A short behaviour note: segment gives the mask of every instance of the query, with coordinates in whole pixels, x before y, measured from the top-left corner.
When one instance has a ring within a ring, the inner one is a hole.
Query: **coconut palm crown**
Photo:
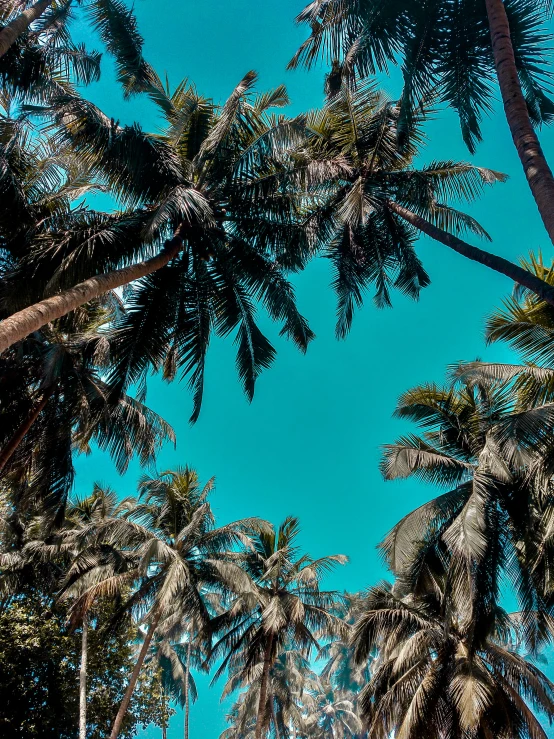
[[[214,681],[229,668],[236,679],[248,682],[261,670],[256,728],[257,739],[266,731],[269,718],[268,695],[270,671],[279,654],[289,649],[295,649],[307,656],[314,649],[319,649],[317,634],[340,632],[346,629],[341,619],[333,614],[333,606],[342,599],[336,592],[320,590],[319,585],[321,578],[336,566],[348,560],[342,555],[326,556],[315,560],[306,554],[300,556],[296,542],[299,532],[299,520],[290,516],[277,528],[262,528],[253,533],[254,550],[241,553],[238,557],[251,583],[251,587],[232,598],[226,612],[212,620],[210,628],[219,637],[211,650],[210,664],[221,657],[222,661],[215,673]]]
[[[334,286],[338,296],[337,335],[344,336],[350,327],[355,306],[362,303],[365,289],[372,284],[376,287],[375,300],[378,306],[389,305],[391,288],[395,287],[414,299],[430,281],[415,250],[415,239],[422,231],[471,258],[475,257],[447,235],[466,231],[487,239],[489,235],[472,217],[447,204],[449,200],[471,201],[479,195],[485,185],[504,180],[506,176],[494,171],[454,161],[436,161],[420,167],[415,162],[425,141],[423,125],[432,110],[424,105],[412,120],[409,133],[401,144],[399,137],[400,108],[372,83],[366,83],[353,90],[346,85],[319,110],[309,114],[307,121],[307,140],[295,154],[296,175],[308,193],[308,211],[304,223],[314,251],[322,250],[334,266]]]
[[[469,623],[492,612],[500,596],[500,577],[507,575],[521,604],[522,637],[532,651],[551,638],[554,610],[551,570],[549,564],[551,541],[549,512],[553,490],[548,476],[540,475],[540,452],[513,442],[519,428],[537,425],[534,408],[518,408],[517,390],[512,383],[483,377],[469,379],[461,365],[459,382],[443,388],[430,384],[414,388],[401,396],[396,413],[398,417],[414,421],[424,430],[422,435],[407,435],[384,447],[382,470],[386,479],[413,478],[446,487],[448,491],[405,516],[392,530],[381,545],[389,566],[404,586],[416,595],[432,588],[436,571],[446,571],[450,607],[464,614]]]
[[[450,609],[444,588],[445,582],[439,578],[435,591],[415,596],[385,583],[371,589],[368,593],[364,613],[355,626],[353,640],[355,658],[362,663],[377,648],[379,655],[372,676],[359,697],[360,711],[371,739],[385,739],[392,734],[402,739],[425,739],[461,736],[535,737],[545,739],[547,735],[530,706],[552,720],[554,713],[554,686],[535,664],[518,653],[509,616],[498,607],[490,617],[473,623],[469,633]]]
[[[63,314],[99,293],[138,279],[127,292],[128,313],[116,327],[119,338],[114,372],[122,387],[142,382],[151,368],[163,370],[165,379],[173,379],[177,373],[188,376],[194,393],[193,420],[197,418],[202,396],[206,354],[211,335],[236,335],[238,372],[248,397],[252,397],[257,376],[272,361],[276,351],[257,325],[255,306],[259,301],[300,349],[305,350],[313,335],[296,307],[293,289],[284,272],[303,266],[307,252],[301,230],[295,225],[299,196],[283,187],[278,175],[283,166],[283,151],[299,138],[303,121],[275,115],[269,111],[289,103],[284,87],[256,96],[252,90],[257,75],[248,73],[221,108],[200,94],[185,80],[171,93],[151,70],[151,81],[142,87],[163,114],[164,127],[161,133],[147,134],[138,125],[122,126],[74,94],[60,95],[49,110],[58,125],[58,140],[71,147],[118,199],[123,210],[114,214],[80,212],[70,223],[28,246],[28,260],[19,263],[12,284],[29,287],[21,303],[12,302],[14,309],[57,291],[56,301],[64,300],[65,290],[84,280],[90,279],[75,301],[62,307]]]

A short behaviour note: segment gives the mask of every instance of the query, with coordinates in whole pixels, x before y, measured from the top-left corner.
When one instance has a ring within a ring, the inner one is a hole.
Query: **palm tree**
[[[290,64],[311,66],[319,57],[335,60],[329,83],[336,85],[335,78],[345,78],[351,83],[354,72],[363,77],[387,70],[387,66],[401,59],[404,82],[402,118],[407,123],[418,102],[430,93],[449,103],[459,115],[464,141],[472,153],[481,139],[480,120],[482,113],[490,111],[495,76],[499,85],[507,121],[530,188],[549,236],[554,242],[554,178],[544,156],[534,127],[550,120],[554,112],[554,105],[545,92],[549,87],[550,73],[546,61],[548,36],[543,30],[547,6],[531,0],[459,0],[430,0],[420,3],[408,0],[385,3],[375,0],[317,0],[310,3],[298,17],[298,21],[311,25],[311,35],[302,45]]]
[[[452,608],[445,591],[445,580],[437,577],[433,589],[417,596],[385,583],[371,589],[368,594],[364,613],[354,628],[353,647],[356,660],[365,662],[374,649],[379,651],[378,663],[359,700],[360,709],[371,739],[384,739],[392,735],[402,739],[465,736],[488,737],[497,736],[546,738],[546,734],[530,707],[542,712],[551,720],[554,715],[554,686],[534,664],[516,652],[513,641],[514,626],[507,614],[494,603],[473,622],[469,613]]]
[[[451,197],[469,201],[481,194],[484,185],[504,180],[503,174],[464,163],[437,161],[415,168],[414,161],[419,155],[424,138],[421,127],[429,111],[423,107],[410,123],[409,136],[399,143],[400,109],[371,83],[353,90],[344,84],[321,110],[311,114],[307,121],[307,141],[295,155],[295,178],[307,190],[309,201],[304,223],[314,251],[321,250],[331,259],[335,270],[334,286],[338,295],[337,334],[343,337],[350,327],[355,305],[362,304],[364,291],[371,282],[376,286],[376,303],[381,306],[390,304],[390,289],[394,286],[413,298],[418,297],[421,288],[429,284],[429,279],[414,249],[414,241],[422,233],[468,258],[495,270],[533,291],[550,304],[554,305],[554,291],[548,283],[521,267],[468,244],[452,234],[468,231],[488,239],[488,234],[472,217],[445,204]]]
[[[199,648],[198,643],[193,645],[193,637],[189,632],[187,641],[176,643],[168,638],[167,634],[163,628],[164,636],[156,641],[145,661],[155,663],[161,671],[161,680],[164,692],[171,700],[177,702],[184,709],[184,739],[189,739],[189,729],[190,703],[197,700],[197,690],[195,681],[191,671],[193,664],[201,665],[206,655]]]
[[[92,546],[81,535],[82,528],[101,527],[106,521],[115,519],[127,509],[128,501],[119,502],[116,493],[108,488],[103,488],[96,484],[91,494],[85,498],[73,497],[67,509],[64,523],[56,532],[56,542],[47,546],[38,543],[38,552],[42,558],[50,556],[57,557],[62,550],[66,555],[71,554],[71,561],[62,580],[62,599],[67,599],[73,583],[87,573],[89,577],[91,572],[101,572],[103,578],[126,572],[134,564],[118,546],[108,545],[104,542],[94,542]],[[88,633],[91,616],[94,617],[94,606],[81,616],[81,658],[79,674],[79,739],[87,739],[87,683]],[[37,542],[26,549],[37,555]]]
[[[196,473],[187,468],[166,472],[155,478],[143,477],[139,484],[140,501],[135,504],[129,502],[126,514],[83,529],[75,539],[117,546],[135,558],[135,566],[126,572],[105,577],[97,569],[84,574],[69,593],[78,597],[73,609],[76,619],[87,611],[98,596],[110,596],[134,586],[134,591],[122,609],[122,613],[131,608],[141,615],[148,628],[133,672],[110,734],[110,739],[117,738],[141,669],[155,634],[163,635],[165,623],[184,614],[205,629],[212,614],[209,594],[249,585],[248,580],[238,565],[229,560],[228,549],[248,541],[245,531],[255,524],[255,520],[246,520],[216,528],[208,497],[214,481],[201,488]]]
[[[134,281],[128,300],[130,311],[117,326],[120,342],[118,371],[123,385],[142,380],[150,367],[161,368],[169,380],[180,368],[190,379],[196,397],[193,418],[197,417],[202,393],[204,360],[212,331],[224,336],[237,330],[238,372],[250,398],[259,372],[271,363],[275,351],[256,323],[254,302],[261,301],[271,317],[284,325],[282,331],[304,351],[313,335],[295,305],[293,288],[284,275],[285,268],[301,266],[306,257],[302,232],[293,224],[297,197],[279,186],[280,150],[299,136],[300,122],[270,115],[269,110],[289,102],[283,87],[256,97],[251,91],[257,75],[249,72],[220,109],[184,81],[171,94],[152,72],[150,95],[167,119],[164,134],[145,134],[138,125],[122,127],[103,115],[96,107],[73,95],[59,96],[55,106],[55,116],[64,139],[110,187],[126,210],[115,215],[80,213],[69,226],[28,247],[28,263],[20,262],[12,280],[15,287],[25,280],[24,308],[0,323],[0,351],[52,320],[107,292]],[[40,300],[45,294],[56,285],[56,295]],[[12,307],[18,307],[14,289]]]
[[[362,724],[357,712],[354,697],[351,693],[333,688],[330,683],[321,679],[316,686],[316,690],[311,693],[310,700],[306,702],[305,708],[307,715],[305,733],[311,738],[351,739],[355,739],[362,730]]]
[[[127,96],[136,92],[148,77],[149,68],[142,55],[143,40],[139,32],[133,11],[121,0],[89,0],[85,3],[78,3],[71,0],[64,2],[57,0],[39,0],[26,8],[27,3],[4,3],[0,11],[0,76],[7,89],[36,99],[48,99],[50,95],[68,89],[67,83],[73,80],[87,83],[100,78],[100,53],[88,54],[83,44],[75,44],[71,41],[70,28],[76,5],[80,5],[93,30],[99,34],[109,53],[115,58],[117,76]]]
[[[276,658],[269,672],[267,691],[268,730],[277,739],[284,739],[292,734],[306,734],[305,708],[303,701],[310,691],[317,691],[318,679],[310,667],[309,660],[298,650],[285,648]],[[255,736],[263,670],[263,663],[261,662],[251,670],[254,677],[247,682],[239,664],[231,669],[229,677],[222,694],[222,700],[238,690],[242,691],[227,717],[228,728],[221,734],[220,739],[244,739]]]
[[[370,663],[361,665],[354,662],[350,643],[351,629],[361,615],[364,603],[362,594],[348,594],[345,606],[336,610],[338,614],[349,628],[347,632],[327,637],[318,654],[318,659],[324,662],[320,675],[322,681],[328,684],[333,689],[344,695],[348,694],[352,697],[358,693],[362,686],[368,682],[370,675]]]
[[[458,383],[444,388],[429,384],[412,389],[401,396],[395,416],[414,421],[425,431],[421,436],[407,435],[384,447],[382,469],[385,479],[413,478],[447,487],[448,491],[408,514],[393,528],[381,545],[388,564],[404,588],[418,597],[432,588],[437,568],[448,573],[448,596],[453,608],[464,612],[469,621],[498,601],[501,574],[509,576],[521,605],[522,630],[526,643],[533,652],[550,636],[554,604],[552,592],[549,562],[551,539],[549,521],[553,490],[549,477],[539,473],[541,449],[530,442],[527,451],[512,440],[519,427],[528,427],[535,409],[519,409],[517,394],[512,383],[480,378]]]
[[[286,648],[293,648],[308,657],[311,650],[319,647],[315,634],[339,632],[345,628],[341,620],[331,610],[340,599],[337,593],[318,589],[321,578],[338,564],[344,564],[348,559],[342,555],[326,556],[315,560],[306,554],[299,556],[296,541],[300,529],[298,519],[289,516],[278,528],[271,527],[252,532],[254,550],[236,555],[252,583],[245,591],[233,596],[226,612],[214,618],[210,626],[211,632],[220,636],[211,651],[210,663],[223,658],[215,674],[214,681],[228,669],[247,685],[259,673],[260,677],[259,696],[255,737],[261,739],[270,720],[268,698],[270,672],[280,653]]]
[[[104,328],[114,314],[106,307],[92,304],[72,316],[45,327],[14,349],[3,354],[0,360],[4,378],[0,391],[2,399],[0,445],[0,477],[28,478],[36,495],[42,490],[44,499],[56,507],[63,506],[74,477],[73,451],[89,452],[91,442],[110,452],[120,472],[124,472],[135,453],[143,465],[150,464],[163,441],[175,439],[172,428],[154,412],[133,397],[121,392],[110,380],[103,377],[109,370],[109,348],[114,335]]]

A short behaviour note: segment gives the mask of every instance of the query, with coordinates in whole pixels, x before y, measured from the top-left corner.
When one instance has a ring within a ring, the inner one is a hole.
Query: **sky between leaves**
[[[376,310],[369,294],[366,305],[357,315],[349,338],[339,343],[334,338],[334,296],[329,288],[330,270],[324,259],[314,263],[296,281],[299,305],[317,336],[305,357],[277,336],[277,328],[266,322],[268,333],[278,350],[277,362],[259,380],[253,404],[247,404],[236,379],[232,342],[213,342],[208,358],[204,406],[197,425],[188,426],[191,404],[185,383],[168,385],[158,378],[150,379],[147,403],[173,425],[177,435],[177,449],[167,446],[158,457],[159,471],[185,464],[195,467],[203,480],[216,476],[213,504],[220,523],[255,514],[276,523],[292,513],[302,520],[302,546],[314,556],[344,552],[351,561],[329,578],[328,587],[356,591],[386,576],[375,547],[389,528],[403,515],[433,496],[433,489],[413,481],[383,482],[378,470],[379,447],[412,428],[391,417],[399,393],[424,381],[442,382],[447,365],[462,359],[515,360],[505,346],[486,347],[483,338],[484,319],[512,289],[510,281],[423,238],[417,248],[433,281],[417,304],[393,293],[394,309]],[[260,74],[259,90],[286,83],[292,102],[289,112],[293,114],[321,104],[324,70],[285,72],[286,65],[306,33],[293,22],[303,0],[262,1],[256,0],[137,0],[135,7],[148,61],[175,86],[185,76],[195,83],[201,93],[222,102],[248,69]],[[490,249],[512,260],[540,249],[549,261],[553,252],[528,191],[504,120],[499,109],[484,125],[484,141],[472,161],[510,174],[510,181],[487,190],[485,198],[466,209],[479,220],[494,238]],[[155,108],[145,99],[124,102],[105,56],[103,78],[85,93],[109,115],[127,124],[137,119],[149,131],[157,126]],[[107,456],[97,451],[77,461],[76,493],[88,495],[95,480],[113,486],[122,497],[134,493],[140,470],[135,463],[122,479]],[[199,699],[191,713],[191,738],[216,739],[224,727],[225,707],[218,703],[222,685],[210,690],[208,678],[199,678]],[[454,115],[442,109],[428,128],[429,141],[421,161],[436,159],[471,160],[463,145]],[[540,139],[551,164],[554,160],[554,130],[542,130]],[[169,739],[182,736],[182,716],[179,711],[171,723]],[[400,89],[396,70],[382,85],[394,97]],[[83,26],[80,31],[91,48],[101,47]],[[160,735],[152,728],[141,735],[144,739]]]

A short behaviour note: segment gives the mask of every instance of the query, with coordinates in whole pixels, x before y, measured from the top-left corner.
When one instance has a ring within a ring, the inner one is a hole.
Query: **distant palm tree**
[[[233,596],[226,612],[212,619],[210,628],[219,638],[212,648],[210,663],[223,659],[215,674],[214,681],[228,669],[245,684],[249,684],[258,675],[260,679],[258,708],[255,735],[256,739],[262,739],[270,719],[268,703],[270,672],[280,654],[286,649],[298,650],[305,656],[319,647],[315,634],[339,632],[345,629],[342,620],[333,613],[333,608],[340,599],[338,593],[319,590],[320,579],[338,564],[344,564],[348,559],[342,555],[326,556],[315,560],[306,554],[299,556],[296,540],[300,531],[298,519],[289,516],[278,528],[262,528],[252,534],[254,549],[236,556],[247,574],[251,584],[245,591]]]
[[[311,691],[310,700],[306,700],[305,705],[306,718],[305,727],[305,734],[312,739],[328,739],[355,739],[362,730],[362,723],[357,713],[354,697],[350,692],[333,689],[330,683],[323,680],[319,680],[315,690]]]
[[[72,586],[86,574],[90,578],[93,572],[95,576],[100,572],[103,579],[127,572],[136,563],[117,544],[93,541],[91,545],[87,537],[82,537],[82,530],[101,527],[109,520],[115,519],[127,510],[128,501],[119,501],[116,493],[108,488],[103,488],[96,484],[91,494],[85,498],[74,497],[67,508],[65,520],[62,526],[56,531],[54,543],[46,547],[38,543],[38,552],[42,557],[50,555],[55,558],[61,552],[72,557],[62,580],[62,599],[68,599],[72,592]],[[79,739],[87,739],[87,686],[88,636],[89,624],[94,614],[94,604],[88,611],[81,614],[81,624],[82,644],[79,677]],[[37,549],[34,545],[31,550],[36,555]]]
[[[269,111],[289,103],[284,87],[257,96],[251,91],[257,76],[250,71],[220,109],[185,80],[171,94],[151,70],[151,83],[144,87],[164,115],[166,124],[163,134],[145,134],[138,125],[120,127],[93,105],[72,94],[58,96],[52,112],[60,128],[59,135],[108,185],[126,210],[116,214],[80,213],[68,225],[29,245],[29,261],[16,264],[12,285],[26,285],[22,309],[0,323],[0,351],[51,321],[118,287],[135,282],[127,298],[129,312],[118,324],[117,372],[123,386],[143,381],[150,368],[163,369],[166,379],[172,379],[179,370],[190,377],[195,399],[193,419],[198,415],[202,393],[206,352],[212,332],[225,336],[237,330],[237,368],[247,394],[252,397],[256,376],[273,361],[275,351],[255,321],[255,302],[261,302],[273,319],[283,324],[282,332],[304,351],[313,335],[296,307],[293,288],[285,276],[285,269],[301,267],[307,256],[307,247],[295,220],[300,197],[280,185],[282,150],[300,138],[301,120],[272,116]],[[10,305],[17,310],[22,299],[15,288]]]
[[[85,613],[97,597],[122,592],[131,587],[135,587],[123,610],[131,608],[142,614],[148,628],[136,663],[110,735],[111,739],[117,738],[141,669],[155,634],[163,635],[164,622],[176,614],[180,617],[184,614],[206,628],[212,614],[209,593],[248,586],[248,579],[238,565],[229,560],[228,550],[249,540],[244,532],[256,523],[251,519],[216,528],[208,497],[214,481],[201,488],[196,473],[188,467],[153,477],[143,477],[139,484],[140,502],[129,502],[126,514],[83,529],[80,536],[119,547],[135,558],[135,566],[127,572],[105,578],[100,570],[87,573],[77,582],[79,597],[74,607],[75,616]]]
[[[46,8],[55,4],[51,1],[40,0],[35,6],[24,9],[26,3],[6,2],[0,6],[0,78],[4,100],[11,97],[16,105],[23,101],[27,104],[41,103],[75,83],[88,84],[99,79],[101,54],[95,51],[88,51],[84,43],[75,43],[68,32],[67,23],[71,14],[70,3],[55,3],[56,7]],[[36,11],[42,9],[41,17],[37,17]]]
[[[414,242],[422,233],[462,255],[494,270],[537,293],[542,299],[554,306],[554,288],[544,280],[516,264],[467,243],[453,234],[467,232],[490,239],[487,233],[473,218],[447,204],[452,198],[470,202],[481,193],[485,185],[504,180],[503,174],[462,162],[434,161],[424,166],[418,163],[424,137],[422,125],[430,112],[429,106],[422,106],[413,117],[404,137],[400,139],[401,109],[371,82],[358,85],[354,90],[344,84],[322,109],[309,115],[307,121],[307,139],[295,154],[295,183],[308,191],[304,223],[314,251],[320,251],[330,259],[335,272],[333,284],[338,296],[337,334],[342,337],[349,330],[355,306],[362,303],[365,290],[372,284],[376,287],[375,300],[378,306],[390,305],[390,289],[395,287],[412,298],[417,298],[421,289],[429,284],[429,279],[414,248]]]
[[[513,626],[508,616],[495,604],[491,610],[472,622],[467,612],[465,620],[458,611],[451,610],[444,592],[445,581],[438,578],[432,591],[417,596],[383,584],[369,590],[364,613],[354,628],[353,645],[355,658],[364,664],[373,650],[378,650],[379,657],[370,680],[360,696],[359,705],[371,739],[388,739],[391,735],[401,739],[443,739],[460,736],[525,738],[530,736],[545,739],[547,735],[530,708],[542,712],[550,721],[554,716],[554,686],[534,664],[517,653],[512,642]]]
[[[191,643],[174,643],[164,637],[153,640],[150,651],[145,660],[145,665],[150,665],[159,671],[164,701],[170,700],[179,704],[185,710],[184,727],[184,738],[188,738],[188,725],[189,705],[191,700],[195,701],[197,697],[195,681],[190,671],[191,665]],[[168,728],[163,726],[164,738]]]
[[[364,665],[354,663],[350,642],[351,630],[363,609],[363,598],[361,594],[349,594],[345,605],[337,610],[337,614],[342,618],[349,628],[345,633],[326,637],[318,655],[318,660],[324,663],[320,674],[322,681],[328,683],[335,689],[344,694],[348,693],[354,696],[369,679],[370,667],[370,662]]]
[[[276,739],[284,739],[289,736],[307,734],[304,700],[310,690],[317,692],[318,678],[311,668],[308,659],[297,650],[285,648],[276,658],[269,672],[267,692],[267,728]],[[251,672],[256,676],[247,682],[239,665],[236,671],[231,673],[222,694],[222,700],[237,690],[242,691],[227,717],[228,727],[221,735],[219,739],[246,739],[255,735],[259,706],[261,685],[263,673],[263,665],[261,661]]]
[[[430,94],[449,103],[459,115],[464,140],[472,154],[481,138],[480,121],[483,112],[488,113],[492,107],[493,83],[495,76],[499,85],[507,121],[530,188],[549,236],[554,241],[554,178],[541,147],[534,127],[551,120],[554,114],[554,104],[546,93],[550,90],[550,73],[547,62],[549,38],[545,30],[548,6],[534,0],[464,0],[454,3],[447,0],[431,0],[420,3],[408,0],[385,3],[375,0],[317,0],[310,3],[298,17],[298,21],[311,25],[311,35],[298,51],[290,65],[304,64],[310,67],[320,56],[335,61],[330,81],[336,85],[335,78],[351,80],[354,71],[363,77],[371,76],[401,59],[404,84],[401,115],[404,123],[408,122],[419,102]]]
[[[485,334],[487,342],[507,341],[526,363],[536,364],[546,369],[554,367],[554,308],[531,292],[520,289],[505,300],[502,308],[493,312],[486,320]],[[549,284],[554,285],[554,264],[549,267],[544,263],[542,253],[537,256],[532,255],[522,263],[526,270],[532,272]],[[543,388],[548,388],[546,372],[543,378]],[[529,367],[529,374],[532,374],[532,367]]]

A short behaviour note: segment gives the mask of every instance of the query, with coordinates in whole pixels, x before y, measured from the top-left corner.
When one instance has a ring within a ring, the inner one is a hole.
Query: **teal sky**
[[[279,338],[277,327],[265,322],[279,354],[273,367],[261,377],[253,404],[246,402],[235,376],[233,342],[214,342],[209,355],[204,407],[199,421],[193,428],[188,425],[191,404],[185,383],[168,385],[154,377],[149,382],[148,404],[174,426],[178,438],[176,450],[167,446],[158,457],[158,470],[187,464],[196,468],[202,479],[217,477],[213,505],[221,523],[254,514],[278,523],[287,515],[298,515],[302,524],[302,545],[313,555],[346,553],[351,561],[327,581],[330,588],[358,590],[386,576],[375,547],[389,528],[407,512],[433,496],[434,489],[412,482],[385,483],[378,472],[379,448],[409,428],[391,417],[399,393],[423,381],[442,381],[448,363],[479,358],[509,361],[514,359],[503,345],[486,348],[483,339],[484,319],[512,289],[510,281],[423,238],[417,249],[433,281],[416,303],[394,294],[394,309],[375,310],[370,294],[346,341],[337,342],[334,337],[334,296],[329,288],[330,272],[324,259],[314,263],[296,281],[300,307],[318,336],[305,357]],[[306,33],[294,25],[294,17],[304,4],[300,0],[260,1],[248,0],[138,0],[135,6],[147,58],[174,85],[187,76],[203,94],[222,101],[250,68],[259,71],[261,90],[285,82],[292,100],[291,114],[321,104],[324,71],[286,72],[285,66]],[[499,111],[483,124],[485,140],[473,161],[508,173],[510,181],[487,190],[485,198],[467,208],[494,237],[490,249],[512,260],[542,248],[545,258],[551,259],[551,248],[529,193],[504,120]],[[147,100],[123,102],[106,57],[103,79],[85,93],[121,123],[137,120],[148,130],[156,126],[156,111]],[[95,480],[112,485],[122,496],[134,493],[140,468],[133,464],[125,477],[119,477],[108,457],[98,452],[78,459],[75,491],[87,494]],[[219,704],[220,685],[209,691],[208,680],[200,677],[200,698],[191,713],[192,738],[216,739],[224,727],[225,708]],[[429,143],[421,159],[470,159],[460,139],[456,118],[443,110],[428,127]],[[554,134],[547,130],[540,134],[547,156],[554,160]],[[181,713],[173,718],[169,738],[183,736]],[[393,95],[398,92],[397,75],[382,84]],[[161,732],[149,730],[142,737],[157,737]],[[100,46],[96,39],[87,39],[91,47]]]

